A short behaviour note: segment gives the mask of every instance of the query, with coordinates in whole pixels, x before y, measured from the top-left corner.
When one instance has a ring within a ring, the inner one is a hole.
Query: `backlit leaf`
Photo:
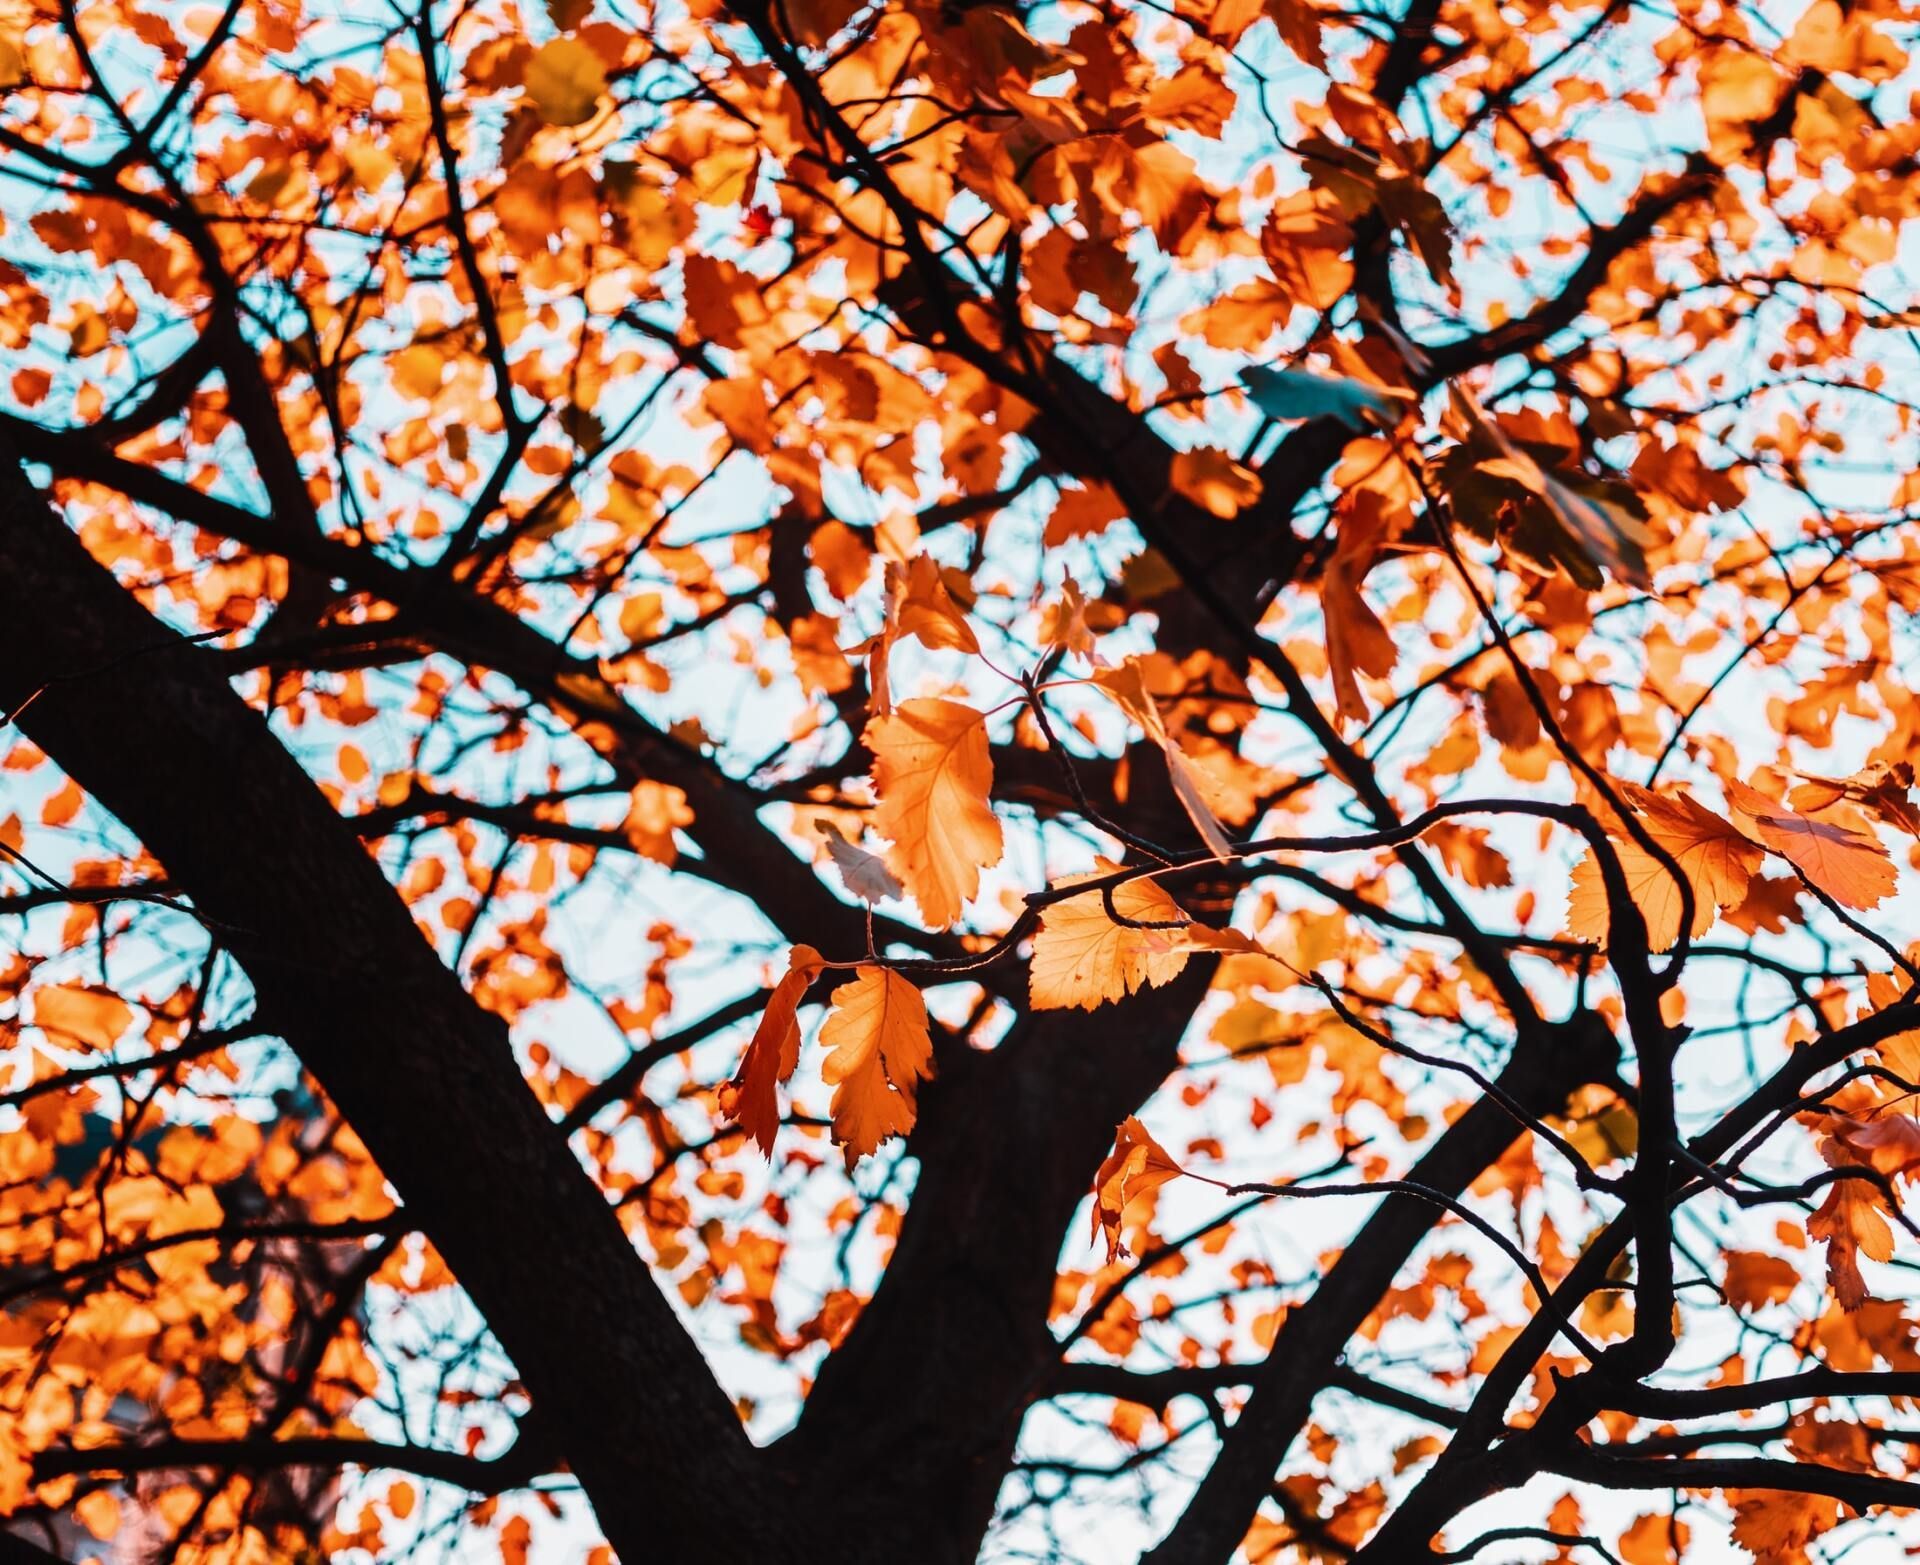
[[[1672,798],[1629,785],[1618,785],[1621,794],[1634,810],[1648,836],[1670,856],[1686,879],[1694,897],[1690,938],[1704,936],[1721,909],[1738,905],[1765,855],[1735,827],[1688,796]],[[1647,924],[1650,947],[1657,952],[1670,949],[1678,936],[1684,899],[1671,871],[1619,829],[1609,833],[1633,899]],[[1605,942],[1610,911],[1598,864],[1590,849],[1575,870],[1569,906],[1569,932],[1580,938]]]
[[[1181,973],[1192,948],[1182,940],[1186,918],[1170,896],[1152,880],[1139,877],[1112,891],[1114,909],[1135,924],[1175,924],[1178,928],[1138,928],[1112,921],[1100,892],[1090,892],[1051,903],[1042,912],[1030,968],[1030,998],[1037,1009],[1078,1007],[1089,1010],[1120,999],[1145,985],[1162,985]],[[1102,859],[1098,870],[1058,882],[1064,887],[1113,872],[1120,867]]]
[[[874,755],[874,780],[879,802],[874,815],[875,828],[893,844],[886,855],[888,866],[914,898],[928,924],[942,928],[957,920],[966,901],[978,891],[981,871],[1000,862],[1003,832],[989,802],[992,768],[982,714],[963,704],[933,697],[902,702],[892,714],[869,723],[864,739]]]
[[[902,570],[897,626],[901,635],[915,637],[931,649],[949,648],[977,654],[979,643],[960,606],[955,602],[938,564],[931,556],[921,555],[910,560]]]
[[[1138,1118],[1130,1117],[1118,1127],[1114,1148],[1095,1175],[1094,1237],[1105,1234],[1110,1264],[1127,1254],[1120,1241],[1120,1230],[1129,1206],[1185,1172],[1155,1140]]]
[[[726,1110],[747,1132],[767,1158],[771,1156],[780,1120],[777,1084],[791,1076],[798,1062],[800,1039],[796,1016],[797,1008],[808,987],[823,969],[824,959],[812,946],[796,945],[789,954],[788,969],[775,988],[730,1087]]]
[[[1827,1243],[1827,1274],[1829,1286],[1843,1310],[1855,1311],[1868,1301],[1869,1293],[1858,1263],[1861,1255],[1881,1263],[1893,1258],[1893,1233],[1884,1211],[1884,1199],[1877,1187],[1859,1178],[1839,1180],[1830,1185],[1822,1205],[1807,1221],[1808,1234]]]
[[[911,981],[891,969],[863,965],[853,980],[832,991],[832,1010],[821,1031],[821,1042],[829,1052],[821,1073],[834,1090],[832,1101],[833,1134],[843,1149],[848,1168],[892,1136],[906,1134],[916,1121],[918,1084],[934,1075],[927,1014],[923,998]]]
[[[1738,781],[1729,784],[1729,799],[1751,822],[1755,838],[1790,861],[1810,885],[1848,907],[1865,910],[1875,907],[1894,890],[1898,877],[1884,845],[1877,839],[1832,822],[1807,817]]]
[[[57,1045],[103,1051],[110,1049],[132,1023],[133,1012],[123,999],[111,992],[77,985],[64,985],[37,990],[34,1001],[33,1020]]]
[[[1177,453],[1169,471],[1174,489],[1202,509],[1223,520],[1231,520],[1258,499],[1263,487],[1257,473],[1216,447],[1201,447]]]

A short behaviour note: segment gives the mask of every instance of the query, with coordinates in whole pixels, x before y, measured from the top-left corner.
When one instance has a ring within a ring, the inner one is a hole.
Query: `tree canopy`
[[[0,1415],[0,1548],[39,1557],[238,1565],[368,1559],[870,1562],[1823,1561],[1912,1538],[1920,1496],[1920,1231],[1902,1201],[1920,1167],[1917,739],[1920,86],[1905,0],[1405,0],[1396,8],[1313,0],[6,0],[0,11]]]

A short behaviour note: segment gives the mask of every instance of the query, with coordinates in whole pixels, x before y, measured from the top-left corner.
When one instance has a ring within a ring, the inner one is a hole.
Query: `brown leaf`
[[[527,94],[542,119],[552,126],[574,126],[593,118],[608,84],[605,65],[594,49],[574,38],[560,37],[550,40],[537,51],[526,67],[525,81]]]
[[[1119,1236],[1125,1212],[1132,1203],[1185,1172],[1155,1140],[1137,1117],[1130,1117],[1118,1127],[1114,1149],[1096,1172],[1094,1186],[1093,1232],[1096,1237],[1105,1233],[1109,1264],[1127,1255]]]

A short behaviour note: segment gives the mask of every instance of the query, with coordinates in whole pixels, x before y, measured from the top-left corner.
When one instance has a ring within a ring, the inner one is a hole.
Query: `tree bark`
[[[262,1018],[284,1037],[357,1132],[511,1356],[623,1561],[808,1557],[734,1410],[611,1210],[522,1080],[503,1022],[477,1005],[435,953],[374,861],[266,725],[195,648],[180,642],[91,558],[8,452],[0,463],[0,699],[27,734],[154,853],[252,979]]]
[[[968,1056],[929,1088],[910,1148],[922,1164],[899,1242],[879,1288],[844,1343],[826,1360],[794,1434],[777,1450],[828,1509],[856,1520],[873,1536],[867,1558],[962,1565],[977,1558],[1027,1410],[1048,1391],[1060,1352],[1048,1318],[1064,1238],[1071,1258],[1088,1237],[1068,1230],[1119,1122],[1153,1095],[1177,1063],[1180,1042],[1211,977],[1212,962],[1196,961],[1166,989],[1142,991],[1121,1015],[1048,1012],[1029,1016],[994,1053]]]

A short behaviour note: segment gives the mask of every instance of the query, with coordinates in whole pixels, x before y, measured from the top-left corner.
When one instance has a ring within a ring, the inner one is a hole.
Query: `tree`
[[[1581,5],[1063,4],[430,0],[21,0],[0,15],[0,340],[12,395],[0,419],[0,911],[11,1079],[0,1129],[0,1535],[30,1555],[242,1562],[388,1555],[751,1561],[1616,1559],[1646,1565],[1733,1543],[1777,1565],[1911,1524],[1920,1352],[1903,1186],[1920,1168],[1920,973],[1899,866],[1916,864],[1914,307],[1900,246],[1920,182],[1903,5]]]

